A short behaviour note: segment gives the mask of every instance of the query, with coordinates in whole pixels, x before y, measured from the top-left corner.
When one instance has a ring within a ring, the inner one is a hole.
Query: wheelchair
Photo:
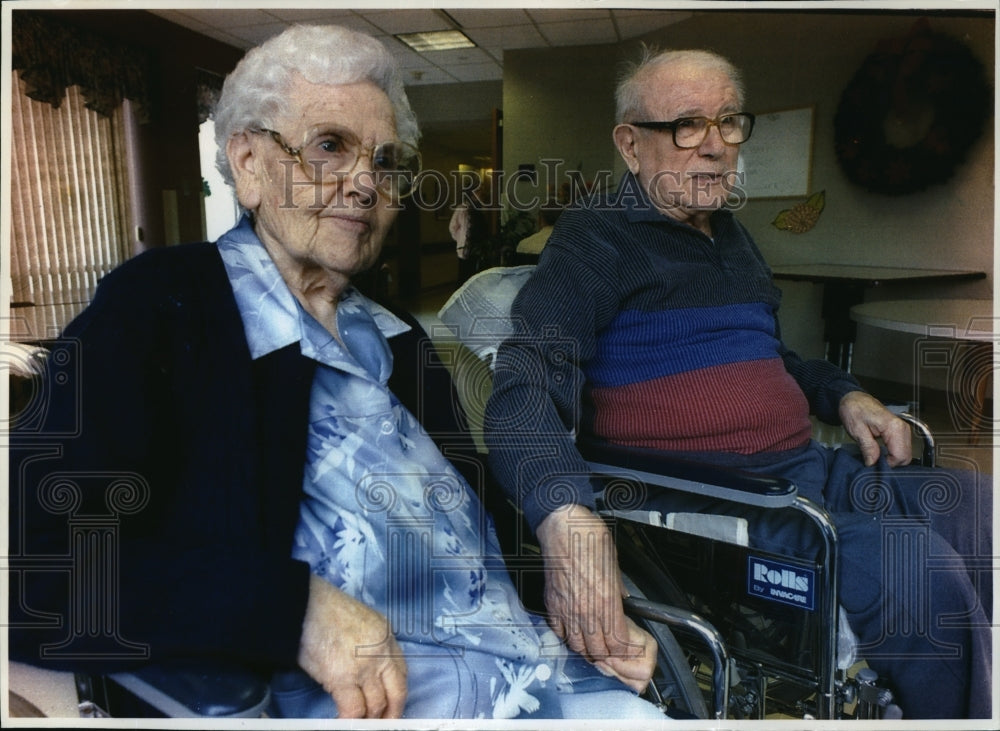
[[[598,506],[614,537],[627,592],[625,611],[658,640],[658,669],[646,694],[666,710],[705,719],[762,719],[775,715],[821,719],[862,718],[901,718],[902,712],[875,672],[856,658],[857,641],[837,600],[837,531],[825,509],[803,497],[786,481],[740,471],[670,459],[652,450],[628,449],[578,440],[578,446],[593,472],[606,482]],[[473,378],[481,391],[465,397],[467,413],[484,410],[499,342],[514,332],[509,307],[533,266],[493,268],[477,274],[449,298],[438,314],[450,336],[456,338],[482,368]],[[749,545],[748,521],[764,517],[767,511],[781,511],[808,526],[817,549],[811,554],[798,556],[773,555]],[[937,455],[933,435],[922,421],[902,413],[922,447],[919,463],[934,468]],[[645,508],[643,497],[652,489],[671,492],[680,508],[665,515]]]
[[[599,499],[599,511],[611,527],[627,589],[626,610],[657,638],[661,656],[648,695],[665,708],[711,719],[761,719],[778,716],[812,719],[895,719],[903,716],[890,691],[857,656],[857,641],[838,602],[837,571],[838,542],[836,529],[824,509],[798,494],[795,485],[786,480],[667,458],[655,451],[586,443],[580,448],[594,473],[604,478],[605,488]],[[780,520],[798,520],[812,531],[816,551],[797,555],[777,555],[754,547],[748,538],[748,523],[772,511],[780,511]],[[652,490],[669,492],[678,510],[666,514],[644,508],[645,496]],[[925,439],[924,461],[934,460],[933,440],[923,423],[903,415]],[[686,666],[666,651],[665,630],[669,631],[684,654]],[[704,696],[698,699],[678,678],[686,672],[693,675]]]
[[[848,675],[854,660],[849,631],[838,607],[836,582],[837,536],[825,510],[797,495],[795,486],[786,481],[703,465],[665,460],[654,452],[587,443],[580,447],[595,474],[603,476],[606,484],[600,499],[600,513],[612,528],[627,590],[626,611],[658,640],[657,670],[646,694],[668,714],[706,719],[763,718],[778,714],[815,719],[900,717],[891,694],[868,667]],[[249,670],[225,664],[151,665],[126,673],[75,675],[80,712],[83,717],[260,717],[269,703],[268,679]],[[746,520],[770,510],[788,511],[813,525],[819,548],[814,557],[775,556],[754,550],[746,538]],[[684,496],[708,497],[724,507],[716,517],[703,511],[663,514],[644,509],[639,497],[653,488]],[[27,396],[12,405],[12,415],[30,404],[32,371],[15,385]],[[925,439],[924,462],[933,461],[933,441],[923,425],[917,425]],[[530,550],[519,557],[538,570]],[[83,550],[102,551],[105,544],[96,541]],[[10,558],[10,568],[18,569],[18,557]],[[516,560],[510,566],[515,574],[520,567]]]
[[[657,667],[645,696],[670,715],[708,719],[762,719],[776,716],[823,719],[901,718],[902,712],[871,669],[855,666],[855,641],[837,602],[837,534],[825,510],[797,494],[795,486],[786,480],[664,458],[653,451],[588,444],[582,450],[592,469],[606,481],[598,506],[614,537],[627,591],[625,611],[656,638],[658,648]],[[267,679],[240,667],[199,665],[187,667],[151,666],[127,673],[75,676],[82,715],[102,717],[193,716],[216,718],[255,717],[266,711],[269,697]],[[820,548],[814,556],[778,556],[752,548],[746,539],[746,522],[766,511],[786,511],[813,526]],[[640,498],[652,488],[697,497],[700,508],[706,495],[721,508],[718,514],[644,511]],[[511,563],[512,570],[538,571],[538,555],[527,545]]]
[[[595,473],[607,479],[599,510],[612,529],[627,591],[626,612],[655,637],[658,647],[657,668],[645,695],[668,715],[706,719],[760,719],[779,715],[819,719],[900,717],[890,694],[867,667],[848,678],[847,670],[854,657],[842,635],[850,633],[836,603],[836,532],[823,510],[796,494],[795,486],[786,481],[682,462],[666,463],[654,453],[592,445],[584,451]],[[200,662],[187,665],[154,665],[107,675],[77,673],[75,683],[82,718],[156,717],[254,718],[266,713],[269,700],[268,678],[238,666]],[[766,510],[792,511],[809,519],[822,540],[822,550],[811,560],[766,554],[747,547],[740,518],[699,513],[664,515],[642,509],[635,499],[650,487],[710,497],[721,505],[731,503],[747,515]],[[811,597],[809,607],[777,603],[749,590],[755,576],[771,585],[790,584]],[[538,557],[529,548],[510,564],[514,572],[523,567],[540,575]],[[800,577],[808,577],[814,586],[804,588]]]

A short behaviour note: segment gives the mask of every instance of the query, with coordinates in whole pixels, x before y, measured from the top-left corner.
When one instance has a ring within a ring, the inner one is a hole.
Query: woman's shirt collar
[[[217,244],[225,266],[243,322],[246,336],[252,358],[256,359],[296,342],[302,343],[304,354],[315,358],[305,336],[312,329],[305,326],[303,318],[309,317],[301,307],[282,278],[276,266],[253,230],[249,217],[244,215],[235,227],[219,238]],[[389,338],[409,330],[409,326],[386,309],[365,297],[353,287],[349,287],[343,294],[338,305],[338,322],[341,309],[354,313],[360,310],[368,314],[384,337]]]

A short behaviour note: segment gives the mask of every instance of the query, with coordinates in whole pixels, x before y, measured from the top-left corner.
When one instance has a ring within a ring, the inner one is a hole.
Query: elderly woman
[[[122,642],[141,658],[159,661],[224,657],[271,673],[276,715],[297,716],[469,718],[567,717],[663,718],[658,710],[635,695],[651,674],[654,650],[648,635],[631,625],[633,654],[587,661],[566,649],[546,626],[522,607],[502,561],[493,528],[468,481],[442,452],[481,482],[446,376],[413,319],[373,303],[352,287],[350,278],[372,265],[419,167],[416,123],[390,55],[374,39],[337,27],[295,27],[249,52],[225,83],[215,119],[224,169],[247,215],[218,241],[156,250],[137,257],[105,278],[89,308],[69,326],[52,362],[71,364],[52,377],[47,444],[59,444],[20,470],[23,485],[44,485],[50,475],[79,475],[74,515],[102,515],[112,502],[119,506],[117,632],[89,638],[89,656],[49,660],[50,666],[107,670],[125,664]],[[24,541],[26,555],[69,555],[67,510],[54,510],[54,498],[26,490],[14,541]],[[61,572],[34,572],[12,604],[67,617],[71,604]],[[43,645],[58,645],[66,631],[39,626],[12,631],[13,655],[38,663]],[[107,498],[116,475],[135,488],[128,504]]]

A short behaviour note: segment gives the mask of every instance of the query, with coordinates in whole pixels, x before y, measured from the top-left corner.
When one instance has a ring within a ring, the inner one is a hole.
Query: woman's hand
[[[312,575],[298,658],[299,666],[330,693],[337,706],[339,718],[401,718],[407,693],[405,659],[392,634],[388,619],[330,584],[322,578]]]

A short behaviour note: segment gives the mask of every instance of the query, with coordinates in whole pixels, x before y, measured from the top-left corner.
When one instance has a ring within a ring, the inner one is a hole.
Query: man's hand
[[[656,641],[651,634],[641,628],[626,616],[625,620],[628,632],[629,651],[635,654],[623,656],[615,655],[593,661],[594,665],[603,672],[614,676],[638,693],[642,693],[648,686],[655,668],[658,650]]]
[[[312,575],[298,658],[299,666],[328,691],[337,705],[339,718],[401,718],[407,693],[405,659],[392,634],[387,618],[336,588],[320,577]]]
[[[642,692],[650,680],[656,660],[655,640],[625,616],[622,601],[624,593],[612,536],[603,521],[582,505],[571,505],[553,512],[541,524],[537,532],[545,564],[545,602],[552,628],[572,650],[579,652],[603,672],[615,676],[638,692]]]
[[[880,455],[879,438],[884,443],[888,451],[887,462],[892,467],[908,464],[912,458],[911,434],[909,426],[886,408],[883,404],[873,397],[863,391],[851,391],[843,397],[839,405],[839,415],[843,426],[860,447],[864,462],[868,466],[874,465]]]

